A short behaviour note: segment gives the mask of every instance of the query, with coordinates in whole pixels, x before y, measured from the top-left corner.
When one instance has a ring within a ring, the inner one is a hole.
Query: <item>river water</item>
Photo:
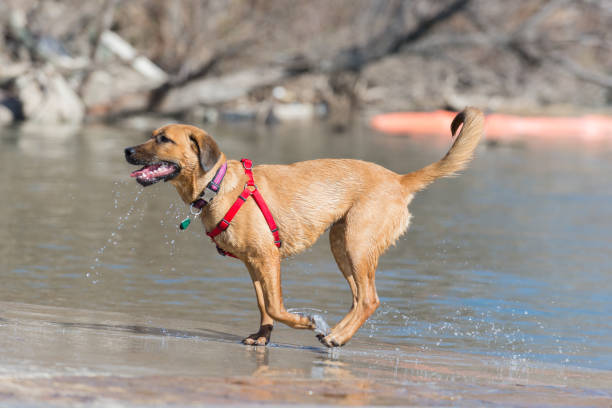
[[[379,343],[409,347],[423,353],[453,352],[463,355],[492,356],[509,361],[612,370],[612,145],[556,144],[528,143],[507,145],[482,144],[471,167],[458,178],[438,181],[415,198],[410,207],[413,217],[410,230],[381,258],[376,281],[382,306],[354,337],[356,344]],[[198,222],[182,233],[176,225],[188,212],[171,185],[162,183],[144,189],[128,177],[133,168],[124,161],[123,148],[145,140],[144,132],[106,127],[75,129],[2,130],[0,157],[2,163],[0,253],[0,300],[72,311],[116,312],[145,318],[178,319],[224,325],[238,338],[256,331],[259,317],[249,276],[241,262],[219,256]],[[403,137],[380,135],[359,124],[345,134],[329,133],[324,126],[258,128],[250,125],[207,127],[229,158],[249,157],[256,163],[285,163],[321,157],[347,157],[373,161],[400,173],[415,170],[443,156],[450,144],[450,138]],[[330,324],[341,318],[350,306],[350,291],[334,263],[326,235],[307,252],[282,263],[284,305],[295,310],[318,310]],[[272,341],[288,340],[300,346],[319,347],[313,333],[276,326]]]

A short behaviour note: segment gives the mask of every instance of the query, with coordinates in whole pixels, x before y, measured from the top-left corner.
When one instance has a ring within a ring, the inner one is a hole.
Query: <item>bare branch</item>
[[[346,70],[358,71],[362,69],[364,65],[378,60],[386,56],[399,52],[403,46],[417,41],[429,33],[435,26],[448,19],[463,9],[469,4],[471,0],[455,0],[455,1],[432,16],[428,18],[421,20],[417,26],[408,32],[403,32],[402,8],[404,3],[400,2],[394,18],[383,33],[371,39],[365,46],[361,47],[354,46],[340,52],[329,65],[328,67],[323,67],[323,70],[332,72]]]
[[[584,81],[608,88],[612,88],[612,76],[607,75],[587,69],[571,59],[565,56],[557,54],[552,54],[551,58],[565,69]]]

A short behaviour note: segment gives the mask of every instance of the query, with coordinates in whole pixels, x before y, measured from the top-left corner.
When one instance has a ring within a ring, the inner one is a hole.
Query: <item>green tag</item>
[[[183,230],[187,229],[187,228],[190,224],[191,223],[191,219],[188,217],[182,221],[179,226],[180,229]]]

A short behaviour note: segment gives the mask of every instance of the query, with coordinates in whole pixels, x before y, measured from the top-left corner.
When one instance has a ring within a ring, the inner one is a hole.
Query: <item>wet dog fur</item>
[[[282,245],[280,249],[275,246],[268,226],[254,200],[247,200],[227,230],[215,238],[222,250],[235,254],[245,265],[252,280],[261,316],[259,330],[243,339],[244,344],[267,345],[275,320],[293,328],[315,330],[320,341],[328,347],[343,346],[378,307],[380,302],[375,287],[375,273],[380,255],[407,230],[411,216],[407,208],[414,195],[438,178],[450,176],[463,169],[470,160],[483,132],[483,114],[475,108],[467,108],[452,121],[451,130],[452,135],[463,125],[451,148],[442,159],[419,170],[402,175],[370,162],[347,159],[318,159],[286,165],[258,165],[253,170],[256,184],[266,201],[279,228]],[[227,172],[218,194],[202,212],[200,218],[207,232],[215,227],[244,188],[247,179],[241,162],[227,159],[213,138],[204,131],[193,126],[173,124],[154,130],[152,138],[140,145],[125,149],[126,161],[153,169],[132,173],[142,185],[149,185],[162,180],[171,182],[186,205],[195,201],[222,164],[227,161]],[[297,254],[312,245],[328,228],[332,253],[352,292],[352,305],[347,315],[328,332],[322,333],[316,318],[288,312],[282,301],[280,259]]]

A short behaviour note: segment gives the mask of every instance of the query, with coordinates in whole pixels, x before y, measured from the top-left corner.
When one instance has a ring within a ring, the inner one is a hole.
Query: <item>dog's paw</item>
[[[250,335],[241,341],[243,344],[247,345],[264,346],[268,344],[270,340],[271,334],[273,327],[272,325],[264,325],[260,327],[258,332]]]
[[[261,346],[266,346],[270,340],[265,337],[266,336],[261,336],[257,337],[257,334],[254,334],[242,340],[242,343],[246,345]]]
[[[330,332],[330,330],[329,326],[321,316],[317,314],[313,314],[308,316],[309,320],[310,320],[314,327],[313,329],[317,336],[318,338],[319,336],[323,337],[327,336]]]
[[[331,335],[324,336],[320,334],[317,334],[317,338],[321,343],[327,347],[331,348],[338,347],[342,346],[344,344],[342,344],[334,338],[334,336],[330,334]]]

